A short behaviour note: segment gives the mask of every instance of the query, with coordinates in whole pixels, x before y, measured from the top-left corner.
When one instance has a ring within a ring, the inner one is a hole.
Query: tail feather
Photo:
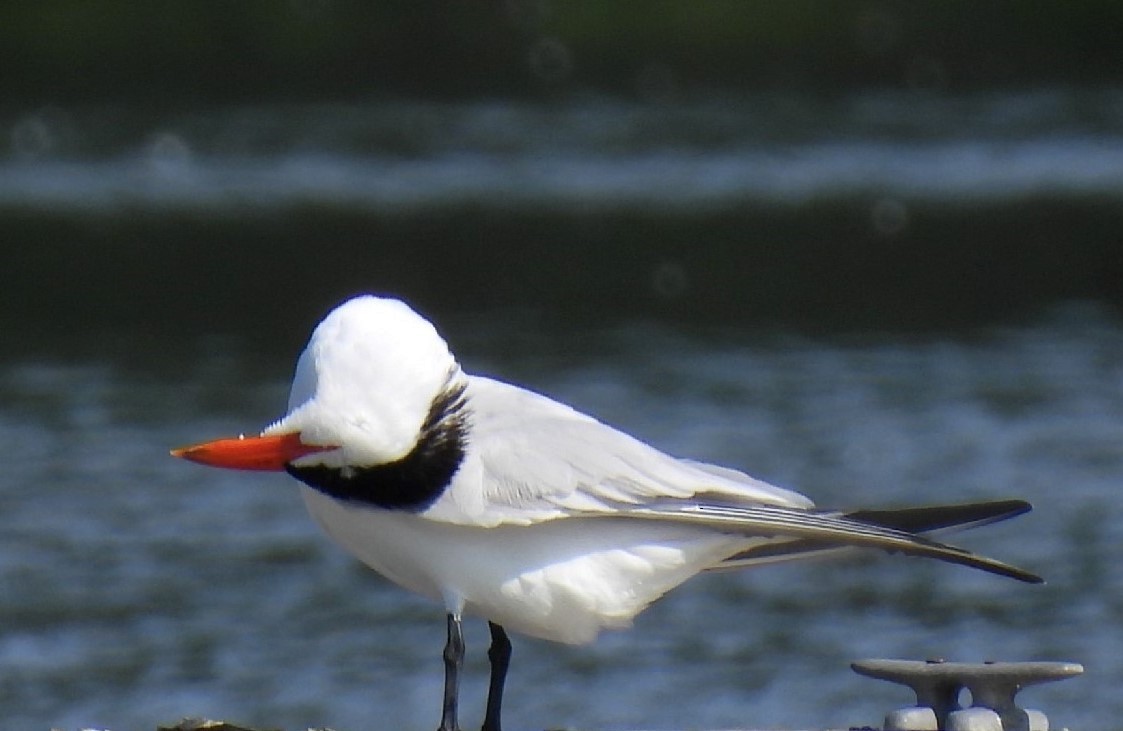
[[[879,548],[890,552],[929,557],[978,569],[1030,583],[1043,583],[1039,576],[1006,563],[933,540],[925,535],[930,532],[984,525],[1025,513],[1032,507],[1024,501],[1008,500],[969,504],[884,510],[863,510],[848,512],[825,512],[769,506],[722,506],[700,505],[641,509],[632,513],[643,517],[684,520],[727,530],[774,539],[733,556],[715,568],[735,568],[836,552],[855,547]]]
[[[1003,500],[986,502],[896,509],[862,510],[845,513],[846,517],[861,522],[910,533],[930,533],[951,528],[959,530],[978,527],[1016,517],[1032,510],[1030,503],[1022,500]]]

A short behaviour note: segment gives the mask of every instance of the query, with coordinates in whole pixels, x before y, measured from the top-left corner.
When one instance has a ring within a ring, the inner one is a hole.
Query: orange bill
[[[299,433],[222,439],[172,450],[173,456],[206,465],[234,469],[264,471],[284,471],[286,465],[305,455],[331,450],[337,447],[304,444]]]

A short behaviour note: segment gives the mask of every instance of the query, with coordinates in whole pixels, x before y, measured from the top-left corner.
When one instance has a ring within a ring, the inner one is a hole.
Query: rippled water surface
[[[468,367],[522,383],[579,406],[676,454],[729,464],[811,495],[822,505],[887,505],[1020,496],[1037,506],[1029,517],[957,537],[961,543],[1041,572],[1050,583],[1040,588],[929,562],[877,555],[697,578],[649,609],[629,632],[607,633],[592,647],[563,647],[516,637],[507,709],[510,728],[630,728],[813,727],[879,723],[884,710],[908,702],[908,694],[850,674],[848,661],[867,656],[1071,660],[1086,664],[1085,678],[1026,692],[1026,700],[1072,728],[1113,728],[1123,711],[1123,578],[1118,490],[1123,480],[1123,324],[1096,308],[1067,307],[1020,325],[920,337],[820,338],[638,323],[582,330],[544,328],[522,316],[449,317],[442,327]],[[430,729],[438,720],[443,612],[370,574],[316,533],[289,478],[206,470],[169,458],[167,448],[207,437],[258,429],[283,410],[291,361],[228,341],[197,339],[148,356],[113,355],[11,358],[0,369],[0,645],[0,700],[6,728],[97,727],[140,729],[193,714],[279,727]],[[484,694],[486,629],[469,622],[465,726],[477,724]]]
[[[1082,661],[1086,677],[1025,692],[1059,727],[1111,729],[1123,714],[1123,578],[1118,491],[1123,481],[1123,158],[1123,95],[1117,89],[1043,89],[1006,92],[718,93],[647,102],[578,94],[530,101],[369,99],[350,103],[225,106],[62,105],[0,110],[0,331],[0,704],[4,729],[103,727],[127,731],[195,715],[282,728],[431,730],[439,718],[443,611],[384,582],[330,544],[311,524],[289,477],[211,471],[170,458],[169,447],[258,429],[281,415],[293,362],[310,328],[332,305],[358,290],[397,293],[436,320],[467,367],[549,393],[679,455],[727,464],[810,495],[823,506],[876,506],[1021,496],[1036,504],[1033,514],[954,539],[1046,576],[1041,588],[929,562],[877,555],[696,578],[641,615],[632,631],[607,633],[592,647],[563,647],[516,637],[506,713],[509,729],[798,728],[875,724],[909,694],[853,675],[847,663],[863,656]],[[464,728],[482,717],[487,630],[470,622]]]
[[[1058,89],[960,96],[890,93],[821,98],[776,93],[699,99],[677,104],[644,104],[591,96],[550,105],[488,101],[437,103],[384,100],[367,104],[286,106],[175,110],[145,113],[111,107],[45,108],[0,118],[11,139],[8,163],[0,166],[0,204],[85,212],[142,208],[233,213],[305,204],[392,213],[461,206],[540,211],[610,211],[625,207],[657,206],[682,212],[721,209],[748,203],[793,206],[813,201],[883,195],[930,203],[996,203],[1036,196],[1123,195],[1123,93],[1112,90],[1085,92]]]

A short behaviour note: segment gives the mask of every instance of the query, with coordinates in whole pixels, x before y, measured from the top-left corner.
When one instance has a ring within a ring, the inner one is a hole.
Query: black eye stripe
[[[464,458],[470,416],[465,394],[466,383],[462,382],[445,389],[434,401],[422,426],[417,444],[405,457],[390,463],[371,466],[355,466],[344,469],[322,466],[299,467],[291,464],[286,466],[286,471],[300,481],[336,499],[390,509],[420,512],[432,505],[446,490]]]

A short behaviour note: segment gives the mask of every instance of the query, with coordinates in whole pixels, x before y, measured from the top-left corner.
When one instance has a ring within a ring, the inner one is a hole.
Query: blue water
[[[148,112],[106,106],[50,107],[0,116],[10,142],[6,164],[0,165],[0,206],[73,212],[188,211],[235,214],[310,204],[392,214],[465,206],[513,210],[582,212],[656,207],[678,211],[723,210],[750,203],[795,206],[815,201],[886,196],[894,203],[990,204],[1039,196],[1079,197],[1123,195],[1123,91],[1049,89],[952,97],[914,93],[871,93],[828,99],[779,94],[702,98],[679,104],[646,104],[592,96],[550,105],[501,101],[432,102],[392,100],[343,105],[301,105]]]
[[[317,533],[288,477],[225,473],[172,460],[167,449],[215,436],[255,431],[282,414],[293,361],[316,318],[354,291],[393,291],[436,319],[467,367],[547,392],[679,455],[720,462],[808,494],[823,506],[880,506],[1021,496],[1034,502],[1034,514],[955,539],[1047,577],[1039,588],[935,563],[877,555],[696,578],[639,617],[632,631],[606,634],[592,647],[563,647],[516,637],[506,713],[509,728],[692,729],[877,725],[886,710],[910,702],[909,693],[852,675],[848,662],[863,657],[1078,661],[1085,677],[1024,693],[1060,727],[1115,729],[1123,707],[1123,578],[1118,491],[1123,481],[1123,205],[1123,92],[1110,89],[1032,89],[1006,92],[698,95],[663,104],[578,96],[529,102],[374,99],[359,103],[156,109],[93,104],[0,110],[0,331],[0,704],[4,729],[147,729],[191,714],[278,728],[433,729],[439,717],[443,611],[376,578]],[[464,727],[482,717],[487,630],[470,623]]]
[[[852,675],[847,662],[860,657],[1069,660],[1085,663],[1086,677],[1025,692],[1025,700],[1072,728],[1114,728],[1123,710],[1123,570],[1116,554],[1123,538],[1117,496],[1123,477],[1123,322],[1094,306],[1069,305],[1022,324],[927,336],[813,337],[639,322],[588,329],[545,329],[517,312],[448,318],[443,328],[469,369],[503,376],[566,400],[677,454],[733,465],[813,496],[821,505],[890,505],[1019,496],[1036,504],[1029,517],[957,537],[962,544],[1040,572],[1050,583],[1035,587],[930,562],[877,555],[696,578],[653,607],[627,632],[606,633],[594,646],[575,648],[516,638],[506,717],[510,728],[641,728],[818,727],[878,723],[885,710],[909,702],[908,693]],[[432,729],[439,715],[443,621],[440,608],[408,595],[360,567],[315,531],[289,478],[207,470],[172,459],[166,449],[203,438],[258,429],[282,411],[292,358],[257,352],[239,341],[196,338],[147,357],[84,356],[13,358],[0,371],[0,704],[7,729],[78,728],[144,729],[191,714],[280,728]],[[468,624],[468,680],[462,692],[466,728],[483,716],[486,631],[478,621]]]

